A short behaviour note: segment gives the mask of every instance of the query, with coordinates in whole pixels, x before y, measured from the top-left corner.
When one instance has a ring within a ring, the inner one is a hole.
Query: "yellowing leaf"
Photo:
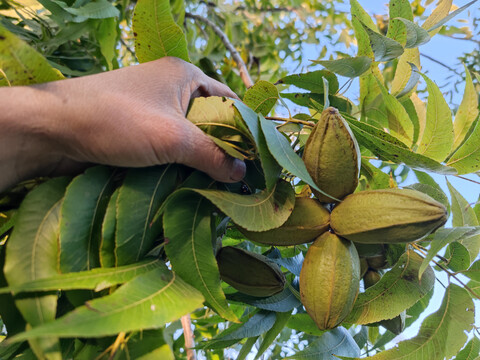
[[[425,130],[426,122],[426,104],[420,99],[416,93],[412,93],[410,97],[415,108],[417,114],[419,126],[418,135],[418,139],[422,139]]]
[[[441,0],[437,6],[423,24],[422,27],[427,30],[436,24],[445,17],[447,16],[452,6],[452,0]],[[441,28],[437,28],[439,29],[434,30],[429,33],[431,37],[432,36],[439,32]]]
[[[404,90],[408,83],[412,75],[413,70],[411,65],[409,63],[414,64],[417,68],[421,69],[420,62],[420,56],[418,48],[411,49],[405,49],[405,51],[399,59],[396,69],[394,78],[392,82],[391,93],[393,95],[398,95]]]
[[[167,0],[140,0],[135,7],[133,19],[133,30],[135,38],[135,49],[137,57],[140,63],[151,61],[166,56],[174,56],[189,61],[186,39],[180,27],[175,22],[170,11],[170,2]]]
[[[344,322],[359,324],[367,324],[393,318],[398,315],[403,311],[413,305],[420,299],[433,287],[435,276],[432,269],[428,267],[420,281],[418,274],[423,259],[413,251],[410,250],[401,256],[395,266],[382,277],[380,281],[359,295],[355,303],[352,311]]]
[[[446,292],[440,309],[426,318],[423,322],[418,334],[415,338],[398,343],[394,348],[381,352],[374,356],[365,358],[373,360],[394,360],[443,359],[445,358],[450,359],[465,343],[467,339],[466,331],[470,331],[471,327],[474,322],[474,304],[467,291],[456,285],[450,284]]]
[[[2,71],[2,77],[6,78],[11,86],[35,84],[63,79],[63,75],[57,70],[52,67],[43,56],[23,41],[8,31],[0,25],[0,68]]]
[[[479,113],[478,108],[478,95],[475,89],[470,72],[469,72],[467,67],[465,66],[466,81],[464,93],[462,101],[455,116],[454,125],[454,136],[455,134],[453,149],[457,148],[465,138],[468,131]]]
[[[280,96],[276,87],[276,86],[269,82],[268,81],[260,80],[247,90],[245,94],[243,99],[244,103],[252,109],[257,113],[260,113],[265,116],[267,115],[276,103]]]
[[[438,161],[443,161],[450,152],[453,144],[453,126],[450,109],[440,90],[436,84],[426,76],[422,74],[427,84],[428,93],[429,93],[427,106],[426,119],[427,120],[423,136],[421,139],[417,152]]]

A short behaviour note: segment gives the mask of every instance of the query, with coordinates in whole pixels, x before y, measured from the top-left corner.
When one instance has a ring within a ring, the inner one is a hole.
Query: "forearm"
[[[51,111],[56,100],[43,86],[36,87],[24,87],[0,88],[0,192],[21,181],[37,176],[48,175],[57,167],[61,158],[61,154],[55,154],[53,141],[55,129],[55,122],[54,115]]]

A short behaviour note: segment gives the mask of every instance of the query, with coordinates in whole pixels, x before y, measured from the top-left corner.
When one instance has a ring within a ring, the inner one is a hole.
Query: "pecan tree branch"
[[[196,356],[194,348],[195,346],[194,335],[191,328],[191,319],[189,314],[188,314],[181,317],[181,322],[183,329],[184,333],[185,347],[187,358],[187,360],[196,360]]]
[[[189,13],[185,13],[185,16],[202,22],[211,28],[219,37],[227,49],[231,54],[232,57],[235,62],[240,73],[241,78],[246,87],[248,88],[252,86],[253,82],[248,72],[246,65],[238,52],[232,44],[225,33],[214,23],[208,19],[202,16]]]

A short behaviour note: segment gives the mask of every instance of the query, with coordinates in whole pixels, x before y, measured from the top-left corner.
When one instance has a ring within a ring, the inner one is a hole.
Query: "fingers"
[[[246,174],[246,166],[244,162],[238,159],[233,158],[228,155],[221,149],[199,129],[194,127],[188,137],[189,141],[183,148],[182,154],[179,154],[179,158],[177,161],[186,165],[197,169],[206,173],[215,180],[228,183],[241,181]]]
[[[199,77],[197,80],[198,88],[192,93],[192,97],[205,96],[205,97],[210,96],[223,96],[232,98],[240,100],[240,98],[226,85],[220,82],[209,77],[199,70]]]

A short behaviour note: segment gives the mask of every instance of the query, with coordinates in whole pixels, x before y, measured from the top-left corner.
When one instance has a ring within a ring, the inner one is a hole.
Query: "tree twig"
[[[471,295],[480,300],[480,295],[475,293],[475,292],[458,278],[455,273],[450,272],[449,270],[442,265],[436,261],[432,259],[431,261],[446,273],[449,277],[453,277],[464,289],[468,291]],[[413,243],[411,245],[417,250],[422,253],[423,256],[426,256],[426,252],[420,248],[417,244]]]
[[[202,16],[189,13],[185,13],[185,16],[202,22],[211,28],[219,37],[227,49],[231,54],[232,57],[235,62],[240,73],[241,78],[246,87],[248,88],[252,86],[253,82],[248,72],[246,65],[238,52],[232,44],[225,33],[214,23],[208,19]]]
[[[480,184],[480,182],[478,181],[474,181],[476,180],[471,179],[458,175],[454,175],[455,177],[468,181],[472,182],[476,184]]]
[[[428,55],[421,53],[420,55],[430,60],[431,61],[436,63],[444,67],[450,71],[456,74],[456,75],[461,76],[461,74],[459,73],[454,69],[438,60]]]
[[[185,348],[187,356],[187,360],[196,360],[196,356],[194,348],[195,346],[194,335],[191,328],[191,319],[189,314],[188,314],[181,317],[181,323],[183,328],[185,343]]]

